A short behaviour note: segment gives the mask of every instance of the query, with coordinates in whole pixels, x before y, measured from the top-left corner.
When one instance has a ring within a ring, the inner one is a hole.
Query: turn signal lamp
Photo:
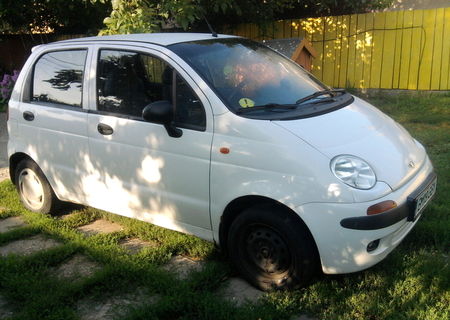
[[[367,215],[373,215],[385,212],[392,209],[397,207],[397,203],[394,201],[390,200],[386,200],[386,201],[381,202],[371,206],[367,209]]]

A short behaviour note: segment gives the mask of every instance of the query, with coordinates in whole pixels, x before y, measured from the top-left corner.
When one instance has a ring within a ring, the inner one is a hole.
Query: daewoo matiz
[[[239,37],[220,35],[179,33],[108,36],[69,40],[36,47],[21,72],[9,104],[9,138],[8,149],[11,177],[26,209],[47,214],[54,210],[60,201],[80,203],[214,241],[224,248],[241,274],[260,289],[287,288],[304,284],[319,267],[327,274],[355,272],[372,266],[387,256],[413,228],[436,189],[436,177],[425,149],[398,124],[374,107],[344,91],[329,88],[289,59],[262,45]]]

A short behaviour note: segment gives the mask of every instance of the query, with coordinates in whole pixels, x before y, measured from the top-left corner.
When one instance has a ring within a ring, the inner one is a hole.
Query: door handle
[[[23,113],[23,118],[27,121],[33,121],[35,116],[34,117],[34,113],[30,111],[26,111],[24,112]]]
[[[103,135],[111,135],[114,131],[112,127],[106,124],[100,123],[99,123],[97,127],[99,133]]]

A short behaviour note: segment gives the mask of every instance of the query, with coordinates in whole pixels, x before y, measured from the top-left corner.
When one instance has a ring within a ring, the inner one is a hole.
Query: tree
[[[204,18],[206,15],[216,28],[236,23],[251,22],[263,26],[272,21],[278,19],[310,17],[325,15],[355,13],[365,12],[386,7],[391,4],[393,0],[324,0],[320,1],[314,0],[162,0],[158,1],[146,0],[89,0],[93,3],[109,3],[112,10],[110,16],[104,19],[105,27],[100,34],[151,32],[159,31],[168,26],[174,26],[187,30],[205,30]]]
[[[0,33],[25,33],[36,32],[49,33],[51,32],[69,34],[80,33],[97,33],[102,26],[102,18],[110,13],[110,5],[105,3],[93,3],[89,0],[0,0]]]

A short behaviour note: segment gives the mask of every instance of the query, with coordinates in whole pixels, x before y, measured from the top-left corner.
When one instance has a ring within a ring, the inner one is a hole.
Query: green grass
[[[27,257],[11,256],[0,259],[0,293],[16,310],[14,319],[76,319],[75,308],[77,301],[86,297],[101,297],[106,292],[119,294],[136,287],[143,287],[158,298],[154,304],[129,310],[125,319],[288,319],[292,316],[304,313],[319,319],[359,319],[363,320],[402,319],[433,320],[450,318],[450,270],[449,266],[450,226],[450,94],[428,94],[377,96],[369,98],[372,103],[401,123],[420,141],[426,146],[439,178],[437,195],[417,225],[397,249],[382,262],[366,271],[347,275],[321,276],[309,287],[293,291],[275,292],[265,295],[261,302],[237,307],[215,293],[234,272],[227,261],[212,244],[196,238],[90,208],[76,207],[69,210],[72,214],[69,219],[34,214],[23,209],[19,202],[14,188],[8,180],[0,184],[0,206],[8,208],[0,217],[21,215],[30,225],[0,235],[0,245],[39,233],[43,233],[64,243],[59,247]],[[74,282],[59,280],[47,271],[76,254],[81,252],[104,266],[90,278]],[[184,281],[179,281],[160,267],[173,256],[178,254],[203,259],[208,262],[204,271],[193,273]],[[125,231],[86,238],[73,229],[101,217],[125,225]],[[119,239],[134,236],[160,244],[157,248],[149,248],[135,256],[125,254],[118,244]]]

